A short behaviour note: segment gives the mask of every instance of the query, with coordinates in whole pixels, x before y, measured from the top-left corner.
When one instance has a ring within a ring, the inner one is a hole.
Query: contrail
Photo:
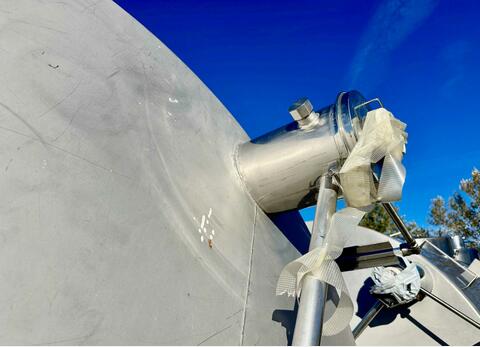
[[[378,73],[376,74],[377,69],[384,65],[392,51],[426,19],[433,11],[436,5],[436,0],[385,0],[377,9],[371,19],[360,41],[359,47],[355,55],[349,71],[348,80],[351,87],[356,87],[362,78],[368,78],[370,84],[378,82]]]

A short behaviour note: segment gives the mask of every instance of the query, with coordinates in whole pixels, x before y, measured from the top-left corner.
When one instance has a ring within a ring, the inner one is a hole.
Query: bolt
[[[289,112],[295,121],[300,121],[304,119],[309,116],[312,112],[313,111],[313,107],[310,101],[306,98],[301,98],[289,107]]]

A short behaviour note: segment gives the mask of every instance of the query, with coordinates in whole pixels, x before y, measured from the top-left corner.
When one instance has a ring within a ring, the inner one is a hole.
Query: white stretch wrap
[[[366,212],[351,207],[347,207],[335,213],[332,217],[329,229],[323,244],[321,247],[316,248],[299,258],[286,265],[282,271],[278,280],[276,293],[279,295],[286,293],[290,296],[295,296],[299,297],[302,289],[302,282],[305,276],[309,275],[334,287],[339,293],[340,298],[338,303],[337,308],[331,317],[324,321],[323,330],[323,335],[334,335],[342,331],[349,323],[353,314],[353,305],[347,288],[339,268],[334,260],[340,256],[346,243],[349,232],[355,229],[358,224]]]
[[[371,277],[375,283],[370,290],[371,293],[380,294],[389,294],[395,297],[396,300],[400,303],[406,303],[415,299],[420,290],[421,281],[419,273],[415,264],[410,262],[404,258],[404,261],[408,264],[406,268],[402,270],[391,267],[387,268],[383,267],[378,267],[373,269]]]
[[[282,271],[278,280],[276,294],[280,295],[286,293],[290,296],[300,297],[304,276],[311,276],[332,286],[336,289],[340,297],[337,307],[332,316],[326,319],[323,324],[323,334],[329,336],[337,334],[347,327],[353,315],[353,305],[341,272],[335,261],[341,254],[346,243],[349,233],[356,229],[365,212],[357,208],[365,209],[371,207],[372,202],[381,201],[388,202],[400,199],[406,171],[401,163],[407,135],[404,131],[405,124],[395,119],[386,109],[383,108],[368,112],[359,140],[348,157],[339,173],[343,194],[349,207],[343,209],[333,214],[323,245],[312,250],[306,254],[286,265]],[[384,159],[377,193],[372,174],[371,164],[376,163]]]
[[[343,165],[339,173],[343,194],[348,206],[357,207],[363,207],[379,201],[386,202],[396,201],[401,199],[403,185],[405,180],[405,169],[401,162],[407,137],[405,130],[406,125],[394,117],[390,112],[382,108],[367,112],[362,131],[356,144]],[[371,164],[379,161],[384,159],[377,192],[372,175]]]

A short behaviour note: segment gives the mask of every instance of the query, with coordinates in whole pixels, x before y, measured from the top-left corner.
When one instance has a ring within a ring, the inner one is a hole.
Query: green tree
[[[480,171],[474,167],[470,178],[461,180],[458,191],[448,198],[448,204],[440,195],[432,199],[430,209],[428,215],[428,223],[433,226],[428,228],[420,227],[412,220],[405,223],[414,236],[420,238],[432,236],[436,236],[459,235],[465,238],[467,244],[480,249]],[[390,235],[396,233],[397,229],[381,205],[377,204],[371,212],[367,213],[359,225]]]
[[[448,200],[448,205],[445,204],[445,200],[439,196],[433,199],[431,205],[429,215],[429,223],[435,226],[435,230],[438,235],[450,234],[464,236],[469,243],[478,248],[480,245],[480,171],[474,167],[470,178],[461,180],[459,187],[459,191],[455,192]]]
[[[380,204],[376,204],[372,211],[366,214],[362,220],[360,226],[366,227],[388,235],[396,234],[398,230],[393,222],[385,210]],[[420,238],[424,237],[428,237],[428,230],[422,227],[419,227],[414,221],[406,222],[406,226],[414,236]],[[395,207],[398,210],[399,209]]]
[[[384,208],[380,204],[376,204],[372,211],[371,211],[365,215],[360,223],[360,227],[361,226],[375,230],[381,233],[388,234],[392,234],[397,232],[396,228]]]
[[[437,198],[432,199],[429,213],[428,222],[432,225],[438,226],[435,231],[437,236],[443,236],[448,233],[447,226],[447,211],[445,205],[445,200],[440,196],[435,197]]]

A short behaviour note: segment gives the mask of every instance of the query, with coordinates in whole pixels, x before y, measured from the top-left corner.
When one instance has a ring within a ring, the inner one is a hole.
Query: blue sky
[[[431,199],[438,195],[448,196],[457,189],[460,179],[468,177],[473,166],[480,167],[479,129],[480,125],[478,82],[480,78],[480,1],[426,0],[345,1],[192,1],[116,0],[119,4],[159,38],[202,79],[234,116],[252,138],[290,121],[288,106],[299,97],[308,96],[316,108],[332,103],[340,90],[358,89],[368,98],[379,97],[395,116],[408,124],[409,140],[405,162],[407,173],[403,199],[398,205],[406,218],[424,224]],[[303,213],[307,219],[313,216],[312,210]]]

